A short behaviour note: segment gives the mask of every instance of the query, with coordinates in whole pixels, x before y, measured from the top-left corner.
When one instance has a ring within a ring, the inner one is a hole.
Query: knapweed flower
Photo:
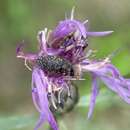
[[[32,70],[32,96],[34,104],[36,108],[39,112],[40,113],[40,117],[35,129],[36,130],[41,126],[41,124],[47,121],[53,129],[54,130],[58,130],[58,127],[55,118],[53,114],[56,111],[62,111],[60,110],[64,108],[65,103],[67,103],[69,99],[70,100],[68,108],[66,108],[67,110],[72,109],[74,103],[77,102],[78,98],[78,93],[76,87],[71,83],[70,78],[75,76],[74,75],[74,69],[72,63],[66,59],[59,56],[59,54],[64,50],[60,49],[56,50],[52,48],[48,48],[47,46],[46,35],[46,29],[43,31],[39,32],[38,36],[39,42],[39,51],[37,54],[31,53],[24,53],[23,50],[23,44],[18,45],[17,50],[17,58],[19,58],[24,59],[25,63],[25,65],[31,72]],[[32,67],[31,69],[28,65],[27,62],[31,63]]]
[[[54,115],[54,111],[58,110],[63,108],[68,99],[75,99],[76,95],[76,90],[74,86],[71,81],[74,80],[82,80],[83,73],[89,72],[92,76],[92,93],[90,101],[90,106],[88,114],[88,118],[90,118],[92,114],[99,89],[98,87],[97,80],[98,79],[102,80],[110,89],[119,95],[122,99],[128,103],[130,103],[130,79],[126,79],[121,76],[119,72],[110,62],[110,57],[106,57],[105,59],[97,61],[93,60],[89,58],[89,51],[87,54],[85,50],[87,46],[87,36],[103,36],[112,33],[112,31],[100,32],[89,32],[85,27],[84,23],[73,19],[73,11],[72,9],[71,18],[67,19],[59,23],[57,27],[51,32],[47,35],[47,29],[43,30],[38,33],[39,49],[37,54],[29,53],[23,53],[23,46],[19,45],[17,48],[17,58],[24,59],[25,65],[28,69],[32,71],[32,95],[33,101],[36,107],[40,114],[40,117],[35,129],[36,130],[46,121],[49,123],[53,130],[58,130],[58,126],[55,119]],[[31,69],[28,65],[27,62],[31,63],[32,67]]]

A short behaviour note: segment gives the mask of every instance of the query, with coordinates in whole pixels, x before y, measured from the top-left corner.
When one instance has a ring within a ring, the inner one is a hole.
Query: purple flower
[[[102,80],[106,86],[119,95],[125,102],[130,103],[130,79],[126,79],[121,76],[119,72],[110,62],[110,57],[106,57],[105,59],[98,61],[89,58],[90,53],[91,51],[86,52],[85,50],[87,42],[86,40],[88,36],[103,36],[112,33],[112,31],[102,32],[88,32],[85,27],[83,22],[78,21],[73,19],[73,11],[72,9],[71,18],[61,22],[53,31],[46,36],[48,30],[40,31],[38,35],[39,45],[39,50],[37,54],[31,53],[24,53],[22,43],[17,48],[17,58],[24,59],[25,65],[28,69],[32,71],[32,96],[36,109],[40,112],[40,117],[35,129],[36,130],[42,125],[46,120],[54,130],[59,130],[54,116],[54,111],[60,108],[62,109],[68,98],[74,98],[71,90],[73,85],[72,86],[71,80],[83,80],[82,75],[87,72],[91,74],[92,78],[92,92],[90,101],[90,105],[88,115],[88,119],[92,115],[99,89],[98,86],[97,79]],[[32,69],[28,66],[27,62],[32,64]],[[64,97],[61,97],[63,93]]]
[[[52,48],[48,48],[47,45],[45,35],[46,37],[46,30],[47,32],[46,28],[44,31],[40,31],[38,35],[39,43],[39,51],[37,54],[33,53],[24,53],[23,50],[23,44],[20,44],[17,48],[16,52],[17,54],[17,58],[19,58],[24,59],[25,65],[31,72],[32,70],[32,96],[34,104],[36,108],[39,112],[40,113],[40,117],[38,122],[36,125],[35,130],[36,130],[41,126],[42,122],[43,124],[46,120],[54,130],[58,130],[58,127],[55,118],[53,114],[54,113],[60,109],[63,109],[64,105],[68,100],[72,100],[72,99],[77,101],[77,99],[73,99],[75,95],[74,94],[77,96],[76,88],[73,85],[69,79],[73,79],[74,73],[74,69],[72,63],[64,58],[60,57],[59,54],[63,51],[62,49],[58,49],[56,50]],[[29,67],[28,63],[32,64],[32,68]],[[63,93],[64,97],[61,97]],[[73,93],[70,92],[73,91]],[[70,108],[71,107],[67,108],[70,109]]]

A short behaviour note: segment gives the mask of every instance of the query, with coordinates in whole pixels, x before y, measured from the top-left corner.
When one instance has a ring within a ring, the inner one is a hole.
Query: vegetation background
[[[38,42],[36,37],[38,31],[43,29],[46,27],[49,29],[53,29],[57,25],[59,21],[64,19],[66,13],[69,15],[72,8],[74,5],[76,7],[75,14],[75,18],[83,21],[87,19],[89,20],[89,30],[93,31],[97,31],[114,30],[114,32],[111,36],[97,38],[93,37],[89,38],[89,48],[99,50],[96,54],[96,58],[103,58],[118,48],[122,48],[120,52],[113,57],[112,61],[117,67],[125,77],[130,77],[130,18],[130,5],[129,0],[65,0],[0,0],[0,130],[31,130],[33,129],[38,118],[38,113],[35,109],[31,97],[31,73],[25,67],[23,61],[16,59],[16,45],[23,40],[25,41],[26,45],[26,50],[35,52],[37,50],[37,46]],[[108,89],[102,83],[100,86],[100,91],[93,116],[91,120],[87,120],[87,115],[90,91],[91,91],[91,81],[90,77],[86,74],[86,81],[77,82],[80,93],[81,100],[74,110],[63,117],[59,119],[59,122],[61,130],[105,130],[129,130],[130,126],[130,105],[125,103],[116,95]],[[48,127],[47,123],[45,127]]]

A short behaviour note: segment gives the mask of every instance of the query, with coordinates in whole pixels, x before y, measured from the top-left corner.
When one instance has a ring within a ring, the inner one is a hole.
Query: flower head
[[[24,59],[25,63],[25,65],[28,69],[32,71],[32,96],[34,104],[36,108],[39,112],[40,113],[40,117],[35,129],[36,130],[41,126],[41,124],[47,121],[53,129],[54,130],[58,130],[58,127],[55,118],[53,114],[56,111],[61,111],[64,107],[64,105],[70,103],[65,109],[66,109],[66,111],[70,110],[77,101],[78,99],[78,94],[77,90],[73,84],[71,83],[70,78],[73,78],[75,74],[74,75],[74,70],[73,66],[70,61],[62,57],[60,57],[61,49],[56,50],[52,48],[48,48],[47,45],[45,36],[46,34],[46,28],[45,30],[38,33],[39,47],[39,51],[37,54],[31,53],[24,53],[22,44],[20,44],[17,48],[16,53],[17,51],[17,58],[19,58]],[[32,64],[33,67],[31,69],[28,65],[28,62]]]
[[[102,32],[89,32],[85,27],[84,23],[80,22],[81,21],[74,20],[73,15],[74,10],[72,10],[71,17],[70,19],[67,19],[59,23],[59,25],[50,33],[46,36],[47,32],[46,28],[38,33],[39,46],[39,50],[37,54],[27,53],[23,53],[23,46],[19,45],[17,48],[17,58],[24,59],[26,67],[30,70],[32,70],[32,95],[33,101],[36,107],[40,114],[40,118],[34,130],[37,130],[46,120],[54,130],[59,130],[54,116],[55,111],[62,109],[68,100],[75,100],[77,103],[77,91],[71,82],[73,80],[82,80],[82,75],[87,72],[92,76],[92,92],[90,102],[90,106],[88,114],[88,118],[90,118],[93,112],[97,95],[99,90],[97,80],[98,79],[102,80],[106,86],[119,95],[125,102],[130,103],[130,79],[126,79],[121,76],[119,72],[110,62],[110,58],[109,56],[104,59],[99,61],[99,60],[95,61],[95,60],[89,58],[91,50],[86,53],[85,49],[87,46],[87,36],[103,36],[112,33],[112,31]],[[27,62],[32,63],[32,69],[28,66]]]

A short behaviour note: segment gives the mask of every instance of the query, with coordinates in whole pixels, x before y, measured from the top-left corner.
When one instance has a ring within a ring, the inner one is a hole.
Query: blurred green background
[[[75,18],[83,21],[87,19],[89,20],[89,30],[93,31],[97,31],[114,30],[113,34],[109,36],[100,38],[95,38],[93,37],[89,38],[89,47],[98,51],[96,54],[96,58],[103,58],[118,48],[122,48],[120,52],[112,59],[113,64],[117,66],[117,67],[125,77],[130,77],[130,35],[130,0],[64,0],[1,0],[0,3],[0,130],[32,130],[38,118],[38,113],[35,109],[31,97],[31,73],[25,67],[23,61],[16,59],[16,54],[15,50],[18,43],[24,40],[26,44],[26,51],[30,51],[35,52],[37,49],[37,44],[38,44],[36,36],[38,31],[43,29],[46,27],[52,29],[57,25],[59,21],[64,19],[66,13],[69,15],[72,8],[74,5],[76,7],[75,12]],[[80,93],[81,99],[83,99],[79,104],[72,112],[67,114],[59,120],[61,130],[105,130],[129,130],[130,126],[130,106],[122,101],[119,97],[109,90],[101,83],[101,89],[92,119],[88,121],[86,118],[88,109],[88,99],[91,89],[91,81],[90,77],[86,74],[86,81],[77,82]]]

